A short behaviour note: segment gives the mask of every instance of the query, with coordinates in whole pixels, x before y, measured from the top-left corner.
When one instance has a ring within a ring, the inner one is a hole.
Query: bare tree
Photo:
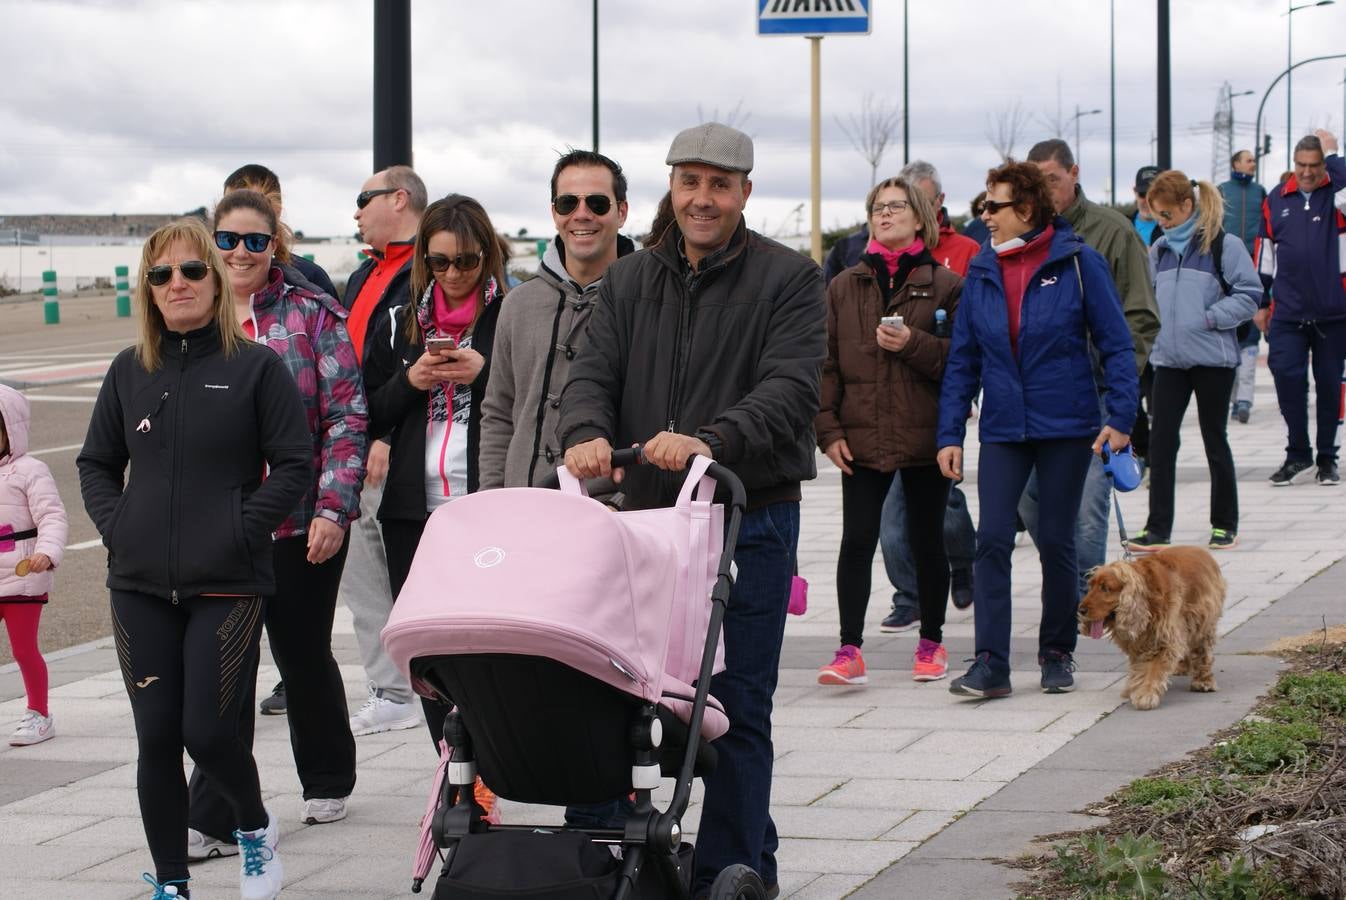
[[[1011,106],[996,113],[994,118],[988,115],[985,136],[1002,160],[1012,157],[1016,146],[1030,120],[1028,113],[1024,110],[1021,102],[1016,100]]]
[[[901,115],[900,107],[896,103],[866,92],[862,99],[861,109],[858,115],[852,113],[845,122],[840,117],[836,118],[837,123],[856,151],[871,165],[870,185],[877,183],[877,170],[889,144],[898,132]]]
[[[743,110],[743,101],[741,98],[733,108],[727,111],[721,119],[719,107],[714,108],[708,119],[699,103],[697,107],[698,121],[703,124],[708,121],[721,123],[741,131],[745,130],[746,124],[752,114]]]

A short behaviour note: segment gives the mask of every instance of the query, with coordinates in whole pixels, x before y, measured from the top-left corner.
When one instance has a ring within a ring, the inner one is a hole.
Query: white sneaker
[[[414,728],[421,724],[421,717],[415,704],[396,702],[380,695],[376,686],[371,682],[369,686],[369,696],[365,703],[357,713],[349,719],[352,735],[360,736],[395,730]]]
[[[305,801],[304,811],[300,821],[304,824],[312,825],[335,822],[346,818],[348,797],[341,798],[316,798]]]
[[[55,736],[53,716],[45,716],[34,710],[28,709],[9,741],[9,746],[28,746],[46,741]]]
[[[240,878],[240,900],[274,900],[278,895],[283,884],[283,866],[276,850],[279,835],[277,819],[268,810],[268,823],[266,828],[251,832],[235,831],[234,836],[238,842],[241,857]]]
[[[198,830],[188,827],[187,836],[187,857],[189,861],[197,862],[211,859],[237,855],[239,851],[238,843],[231,841],[225,841],[206,835]]]

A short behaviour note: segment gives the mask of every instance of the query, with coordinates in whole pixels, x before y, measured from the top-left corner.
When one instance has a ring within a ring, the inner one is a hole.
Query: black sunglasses
[[[356,202],[357,208],[363,210],[376,197],[383,195],[395,193],[400,189],[397,188],[382,188],[378,189],[372,189],[360,192],[357,196]]]
[[[1016,201],[994,201],[988,199],[984,201],[984,211],[991,214],[995,214],[1002,209],[1012,207]]]
[[[447,271],[451,265],[455,267],[461,272],[468,272],[476,269],[482,262],[482,253],[461,253],[451,257],[438,254],[427,254],[424,259],[431,272],[440,273]]]
[[[595,216],[602,216],[608,213],[612,207],[613,201],[608,196],[601,194],[584,195],[583,197],[571,194],[562,194],[553,199],[552,204],[556,212],[561,215],[571,215],[577,208],[582,199],[588,208]]]
[[[146,271],[145,276],[148,283],[154,286],[161,286],[168,283],[172,277],[173,270],[177,268],[188,281],[200,281],[205,278],[210,267],[205,262],[198,260],[188,260],[176,265],[156,265],[151,267]]]
[[[231,251],[235,249],[241,240],[246,250],[253,253],[260,253],[265,251],[272,241],[273,235],[262,233],[250,233],[242,234],[232,231],[218,230],[213,233],[216,247],[223,251]]]

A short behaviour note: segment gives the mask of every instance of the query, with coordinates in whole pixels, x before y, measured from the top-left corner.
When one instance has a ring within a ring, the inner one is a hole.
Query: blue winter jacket
[[[1346,162],[1335,152],[1325,158],[1328,178],[1306,198],[1300,192],[1294,176],[1268,194],[1263,206],[1263,218],[1258,242],[1257,263],[1262,282],[1271,292],[1260,305],[1266,306],[1274,299],[1273,319],[1295,323],[1346,319],[1346,216],[1334,206],[1339,193],[1346,189]]]
[[[963,445],[970,405],[979,388],[983,391],[979,428],[980,442],[1014,442],[1096,436],[1102,426],[1090,342],[1101,360],[1108,426],[1130,434],[1137,413],[1138,385],[1133,344],[1106,259],[1077,236],[1066,220],[1058,215],[1046,262],[1037,270],[1022,300],[1017,359],[1011,349],[1006,298],[996,255],[988,242],[973,260],[964,284],[942,385],[937,440],[939,448]]]
[[[1234,234],[1223,234],[1222,269],[1231,292],[1226,296],[1215,273],[1213,254],[1200,252],[1201,235],[1197,233],[1189,242],[1181,259],[1169,245],[1167,236],[1161,237],[1149,251],[1161,327],[1149,360],[1156,367],[1186,369],[1198,366],[1233,368],[1239,364],[1238,326],[1250,320],[1256,311],[1262,290],[1260,281],[1242,241]]]
[[[1227,233],[1238,236],[1243,242],[1250,257],[1255,251],[1255,245],[1260,225],[1263,205],[1267,192],[1261,185],[1251,180],[1243,181],[1231,179],[1217,186],[1224,201],[1225,209],[1223,227]]]

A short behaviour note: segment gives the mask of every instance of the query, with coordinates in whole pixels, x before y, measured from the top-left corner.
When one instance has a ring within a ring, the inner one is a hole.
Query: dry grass
[[[1087,839],[1101,836],[1113,845],[1127,834],[1158,843],[1152,865],[1164,887],[1145,896],[1176,898],[1215,897],[1307,897],[1346,900],[1346,698],[1340,678],[1322,682],[1320,672],[1346,676],[1346,627],[1338,626],[1280,642],[1277,646],[1289,665],[1276,687],[1241,724],[1218,735],[1211,745],[1134,783],[1087,810],[1107,821],[1089,833],[1049,836],[1073,848],[1084,848]],[[1135,892],[1104,890],[1102,877],[1091,887],[1089,867],[1097,855],[1081,849],[1067,859],[1057,854],[1028,857],[1010,863],[1031,873],[1029,881],[1020,886],[1021,896],[1040,898],[1141,896]],[[1257,883],[1232,893],[1227,884],[1213,891],[1211,878]],[[1229,866],[1237,864],[1253,875],[1228,877]],[[1319,685],[1331,688],[1328,693],[1314,692]]]

